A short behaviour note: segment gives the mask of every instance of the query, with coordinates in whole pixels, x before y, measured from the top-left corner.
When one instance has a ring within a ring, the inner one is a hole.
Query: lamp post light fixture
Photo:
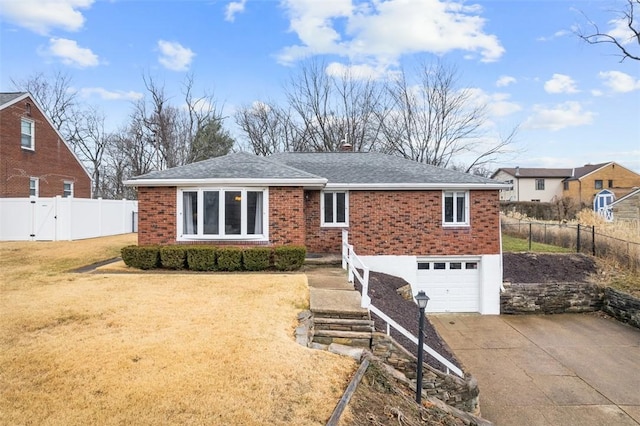
[[[423,373],[423,353],[424,331],[424,315],[427,304],[430,299],[421,289],[415,297],[417,303],[420,311],[419,318],[418,352],[417,371],[416,403],[421,404],[422,385]]]

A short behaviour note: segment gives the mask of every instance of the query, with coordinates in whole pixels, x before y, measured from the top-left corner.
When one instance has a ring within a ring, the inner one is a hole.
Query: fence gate
[[[54,241],[55,239],[57,213],[56,204],[56,200],[52,198],[53,199],[40,199],[31,201],[31,213],[32,221],[31,238],[40,241]]]

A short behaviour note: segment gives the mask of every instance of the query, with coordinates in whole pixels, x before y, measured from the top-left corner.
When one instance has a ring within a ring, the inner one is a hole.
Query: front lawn
[[[503,252],[524,252],[528,251],[546,253],[568,253],[573,251],[573,250],[558,246],[534,242],[531,245],[531,249],[529,249],[529,242],[528,240],[507,235],[503,233],[502,236],[502,244]]]
[[[299,274],[77,274],[63,271],[117,255],[120,247],[134,242],[134,237],[130,235],[72,242],[42,242],[0,243],[0,377],[0,410],[3,424],[85,425],[90,424],[244,424],[320,425],[326,422],[356,366],[354,361],[325,352],[308,349],[295,344],[293,336],[297,313],[306,307],[308,298],[305,275]]]

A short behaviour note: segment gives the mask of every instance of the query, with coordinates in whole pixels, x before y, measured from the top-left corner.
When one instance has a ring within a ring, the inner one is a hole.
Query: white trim
[[[124,185],[138,187],[142,186],[163,187],[187,187],[192,188],[209,186],[224,187],[242,187],[259,186],[263,187],[270,186],[284,186],[288,187],[297,186],[301,186],[309,188],[323,188],[327,181],[326,179],[245,179],[223,178],[214,178],[188,179],[182,178],[180,179],[132,179],[124,181]]]
[[[74,183],[75,182],[66,180],[64,181],[63,182],[63,198],[73,198],[74,196],[75,189],[74,187]],[[68,185],[66,184],[70,185],[70,195],[66,196],[65,195],[65,185]]]
[[[320,191],[320,205],[321,223],[321,227],[326,228],[347,228],[349,225],[349,191]],[[325,222],[324,195],[328,193],[333,194],[333,215],[334,219],[337,218],[337,210],[336,193],[345,193],[345,222],[343,223],[334,221],[332,222]]]
[[[39,178],[37,177],[30,177],[29,180],[29,196],[32,197],[36,198],[39,197]],[[35,183],[34,188],[35,186],[35,195],[31,195],[31,182],[33,182]]]
[[[460,227],[469,227],[471,222],[470,213],[470,195],[469,191],[454,191],[442,190],[442,214],[441,221],[443,228]],[[464,207],[465,221],[445,222],[445,198],[447,193],[453,194],[453,215],[455,219],[457,208],[456,204],[457,194],[464,194],[464,199],[465,205]]]
[[[176,189],[176,241],[269,241],[269,190],[265,187],[182,187]],[[240,234],[224,235],[225,211],[224,192],[229,190],[234,191],[241,191],[245,196],[242,197],[241,206],[241,227],[246,233],[246,192],[262,192],[262,226],[263,230],[262,234]],[[219,202],[219,231],[222,234],[203,234],[203,223],[204,215],[202,209],[202,194],[206,191],[221,191],[221,196]],[[197,205],[198,209],[198,229],[199,233],[195,235],[184,235],[183,228],[184,223],[183,218],[183,192],[197,192],[198,201]]]
[[[610,206],[613,206],[618,203],[623,201],[628,198],[633,196],[636,194],[640,193],[640,188],[633,190],[629,193],[615,201],[610,204]]]
[[[575,179],[580,180],[581,180],[594,173],[601,170],[606,167],[612,164],[614,164],[614,162],[610,162],[606,163],[600,167],[591,171],[591,172],[585,174],[578,178]],[[619,165],[619,166],[624,168],[625,167]],[[625,168],[626,170],[630,171],[630,170]]]
[[[485,184],[481,183],[353,183],[349,184],[339,183],[327,183],[325,189],[330,190],[392,190],[396,191],[401,190],[491,190],[508,189],[510,185],[498,182],[494,183],[489,183]]]
[[[35,151],[35,121],[31,118],[20,117],[20,145],[22,149],[30,151]],[[30,123],[31,127],[31,131],[30,136],[31,142],[30,146],[23,146],[22,143],[22,121]]]

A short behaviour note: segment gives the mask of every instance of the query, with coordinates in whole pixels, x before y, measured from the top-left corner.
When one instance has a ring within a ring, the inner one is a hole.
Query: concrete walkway
[[[305,271],[310,289],[310,308],[312,312],[333,313],[345,313],[364,314],[369,311],[360,307],[360,293],[355,290],[353,284],[348,282],[347,272],[339,267],[321,266],[306,266]]]
[[[478,380],[480,389],[480,400],[482,416],[498,425],[603,425],[640,425],[640,330],[596,315],[577,315],[525,316],[431,315],[429,319],[465,366]]]

